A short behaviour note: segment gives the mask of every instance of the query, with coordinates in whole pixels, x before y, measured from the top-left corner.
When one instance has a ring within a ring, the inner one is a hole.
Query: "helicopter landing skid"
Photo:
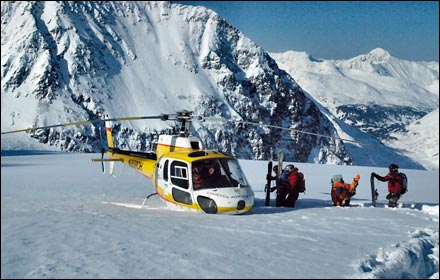
[[[148,199],[149,198],[154,195],[157,195],[159,193],[155,192],[157,193],[153,193],[144,198],[141,208],[145,206],[146,202]]]

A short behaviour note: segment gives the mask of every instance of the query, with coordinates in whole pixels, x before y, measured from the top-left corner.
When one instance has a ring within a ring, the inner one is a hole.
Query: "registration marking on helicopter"
[[[141,171],[142,170],[142,166],[144,164],[140,161],[133,159],[129,159],[128,164],[133,168]]]
[[[211,196],[221,197],[229,199],[239,198],[243,198],[250,197],[250,195],[228,195],[220,193],[214,192],[208,192],[207,194]]]
[[[229,197],[232,199],[237,198],[244,198],[251,197],[251,195],[235,195],[237,196],[233,196]]]
[[[221,197],[225,198],[229,198],[229,196],[224,194],[211,192],[207,192],[208,195]]]

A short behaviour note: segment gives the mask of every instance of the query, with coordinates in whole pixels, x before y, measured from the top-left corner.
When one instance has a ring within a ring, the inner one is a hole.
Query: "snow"
[[[347,166],[294,163],[305,174],[307,191],[300,196],[295,209],[274,207],[274,193],[269,207],[264,206],[266,161],[239,160],[241,165],[255,192],[256,204],[249,213],[242,215],[212,215],[169,208],[156,196],[149,197],[145,207],[140,207],[146,195],[153,193],[151,181],[117,162],[114,177],[101,173],[101,167],[91,162],[91,158],[99,158],[100,154],[87,154],[28,151],[8,153],[3,150],[1,160],[1,278],[254,278],[424,278],[439,279],[439,171],[403,169],[409,180],[409,192],[402,197],[398,208],[387,208],[386,203],[386,183],[375,181],[380,194],[377,208],[371,206],[369,180],[370,172],[386,175],[386,168],[362,166]],[[357,174],[361,175],[357,195],[353,197],[352,207],[333,207],[329,195],[331,175],[340,174],[348,181]]]

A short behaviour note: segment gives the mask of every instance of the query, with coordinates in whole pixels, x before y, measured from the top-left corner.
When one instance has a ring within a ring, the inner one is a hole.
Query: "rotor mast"
[[[184,110],[182,111],[177,112],[176,120],[180,122],[181,124],[181,126],[179,132],[179,136],[182,137],[188,137],[189,135],[189,128],[191,123],[192,113],[191,111]]]

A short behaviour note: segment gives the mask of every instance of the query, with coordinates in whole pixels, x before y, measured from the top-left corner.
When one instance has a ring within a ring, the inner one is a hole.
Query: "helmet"
[[[295,166],[291,164],[287,165],[284,169],[286,172],[290,172],[294,170]]]
[[[393,163],[394,164],[390,164],[389,169],[390,172],[397,172],[399,167],[397,166],[399,165],[397,165]]]

